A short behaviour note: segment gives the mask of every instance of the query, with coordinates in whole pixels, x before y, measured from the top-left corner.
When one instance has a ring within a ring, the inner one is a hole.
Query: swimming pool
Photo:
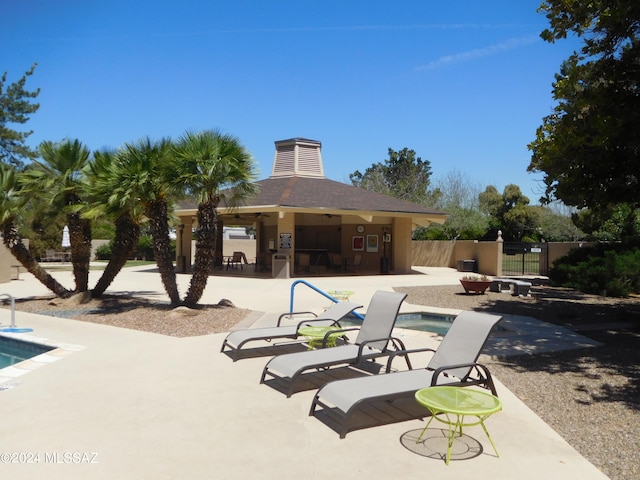
[[[28,342],[12,338],[0,337],[0,369],[7,367],[52,350],[56,347],[49,346]]]
[[[413,313],[399,313],[395,326],[399,328],[404,328],[408,329],[435,333],[439,335],[445,335],[449,329],[455,317],[455,315],[439,314],[428,312],[417,312]],[[340,322],[342,326],[360,326],[362,322],[358,319],[347,319]]]

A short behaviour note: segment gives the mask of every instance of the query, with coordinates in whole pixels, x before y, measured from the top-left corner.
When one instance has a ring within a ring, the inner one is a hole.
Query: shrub
[[[138,241],[137,250],[136,248],[135,259],[140,260],[153,261],[155,258],[153,248],[153,241],[151,235],[141,235]]]
[[[155,255],[153,247],[153,238],[149,235],[141,235],[138,242],[137,248],[135,254],[135,260],[155,261]],[[170,240],[169,244],[170,254],[174,259],[176,255],[176,240]]]
[[[96,248],[95,254],[95,258],[99,260],[109,260],[111,259],[112,251],[112,245],[110,241],[109,243],[103,244]]]
[[[627,297],[631,293],[640,293],[640,247],[620,244],[612,245],[600,244],[594,247],[575,250],[555,262],[554,266],[550,272],[550,279],[553,285],[573,288],[583,292],[614,297]]]

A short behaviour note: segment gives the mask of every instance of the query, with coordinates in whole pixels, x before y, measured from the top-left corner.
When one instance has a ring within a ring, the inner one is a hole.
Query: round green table
[[[419,443],[431,422],[434,418],[439,421],[448,425],[449,430],[446,462],[447,466],[450,460],[451,450],[456,434],[462,437],[462,427],[481,425],[491,444],[497,456],[499,455],[495,446],[484,423],[488,417],[502,409],[502,401],[495,396],[485,392],[466,387],[440,386],[435,386],[418,390],[415,394],[416,401],[430,411],[431,417],[416,442]],[[470,421],[464,417],[473,417]]]
[[[355,293],[353,291],[343,290],[331,290],[327,292],[327,293],[332,296],[337,300],[345,301],[349,301],[350,297]]]
[[[329,333],[335,331],[339,331],[335,334],[330,334],[327,339],[325,347],[335,347],[337,338],[342,335],[341,328],[334,326],[304,326],[298,329],[298,334],[306,338],[308,345],[308,349],[311,350],[318,347],[322,347],[325,336]]]

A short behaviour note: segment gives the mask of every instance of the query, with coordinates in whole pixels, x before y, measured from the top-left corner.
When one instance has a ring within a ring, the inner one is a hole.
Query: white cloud
[[[471,50],[441,57],[436,60],[420,66],[416,67],[416,71],[432,70],[451,65],[481,58],[495,55],[499,53],[512,50],[534,43],[540,39],[538,36],[529,36],[527,37],[509,39],[501,43],[478,49]]]

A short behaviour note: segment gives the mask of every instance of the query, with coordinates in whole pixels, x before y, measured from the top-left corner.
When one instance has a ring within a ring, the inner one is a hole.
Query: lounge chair
[[[326,368],[337,365],[362,365],[378,357],[389,355],[387,349],[390,343],[398,350],[404,350],[404,344],[398,339],[390,337],[396,321],[400,306],[406,297],[404,293],[377,291],[373,296],[371,300],[361,327],[343,329],[342,331],[360,330],[354,342],[332,348],[327,348],[281,355],[275,357],[268,362],[264,368],[260,383],[265,383],[267,375],[279,380],[288,381],[287,397],[291,396],[295,382],[300,375],[309,370]]]
[[[274,339],[298,339],[298,331],[301,326],[312,323],[315,325],[339,325],[339,320],[344,318],[355,310],[363,306],[353,302],[339,302],[334,304],[319,316],[312,312],[301,312],[285,313],[279,316],[276,327],[260,328],[234,331],[228,334],[222,345],[221,352],[224,352],[226,348],[230,350],[233,360],[236,361],[240,355],[240,351],[246,343],[259,340],[263,340],[270,341]],[[282,320],[286,317],[290,318],[302,315],[311,315],[315,317],[303,320],[294,325],[281,326]]]
[[[466,311],[458,315],[437,350],[429,349],[418,349],[394,353],[388,358],[386,373],[378,375],[330,382],[320,388],[314,397],[309,414],[311,416],[322,414],[328,424],[336,425],[340,438],[344,438],[348,432],[358,428],[351,423],[353,415],[366,405],[378,404],[410,399],[412,405],[415,392],[426,387],[438,385],[469,386],[474,385],[486,388],[496,395],[495,387],[488,369],[476,361],[493,327],[501,320],[502,316]],[[391,373],[392,362],[396,356],[407,356],[412,353],[434,351],[427,368],[413,369],[408,361],[409,369]],[[399,416],[410,415],[401,420],[426,416],[426,411],[418,409],[417,415],[404,412]]]

